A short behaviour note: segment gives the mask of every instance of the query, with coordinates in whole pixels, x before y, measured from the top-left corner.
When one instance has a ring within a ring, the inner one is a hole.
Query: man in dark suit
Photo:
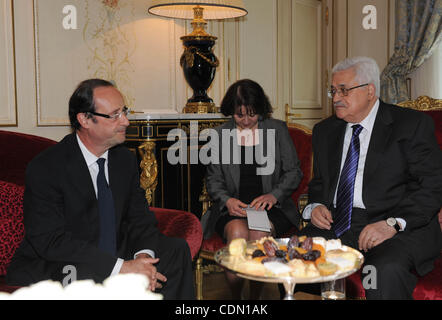
[[[158,231],[156,217],[148,209],[144,193],[139,184],[139,172],[135,156],[122,145],[129,122],[126,116],[128,112],[121,94],[111,83],[97,79],[83,81],[75,91],[69,102],[69,114],[74,133],[67,136],[59,143],[36,157],[28,166],[26,174],[26,186],[24,205],[25,238],[15,254],[7,273],[8,284],[22,286],[49,279],[61,281],[67,276],[64,272],[66,266],[74,266],[77,279],[92,279],[98,283],[110,276],[120,273],[138,273],[146,275],[150,281],[150,291],[158,290],[167,299],[194,299],[194,293],[190,249],[184,240],[165,237]]]
[[[374,266],[376,282],[365,288],[367,299],[411,299],[417,280],[413,269],[421,276],[432,270],[434,260],[439,256],[441,231],[436,217],[442,202],[442,155],[434,134],[434,124],[431,118],[423,113],[387,104],[379,100],[379,70],[375,61],[369,58],[359,57],[347,59],[337,64],[333,70],[331,93],[336,114],[317,124],[313,131],[314,175],[309,186],[309,204],[303,212],[304,219],[312,219],[303,232],[310,235],[341,239],[343,243],[363,251],[365,256],[365,265]]]

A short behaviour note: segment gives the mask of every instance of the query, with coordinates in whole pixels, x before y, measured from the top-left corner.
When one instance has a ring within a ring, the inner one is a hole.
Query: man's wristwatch
[[[392,217],[391,217],[386,220],[387,225],[392,227],[395,228],[396,231],[399,232],[401,231],[400,226],[396,219]]]

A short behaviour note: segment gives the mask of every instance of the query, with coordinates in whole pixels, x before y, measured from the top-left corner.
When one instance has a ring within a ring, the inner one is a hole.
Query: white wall
[[[247,17],[224,22],[209,22],[208,32],[220,38],[214,49],[220,61],[216,77],[209,94],[218,106],[229,84],[241,78],[251,78],[262,85],[275,108],[274,117],[285,120],[285,104],[289,105],[296,115],[293,120],[310,126],[328,114],[326,101],[319,102],[321,107],[306,108],[298,103],[297,93],[310,92],[313,87],[318,87],[319,92],[324,92],[329,80],[326,71],[330,71],[331,65],[346,56],[363,53],[374,56],[382,68],[392,51],[394,40],[394,0],[351,0],[243,0],[249,13]],[[60,63],[55,51],[43,48],[50,46],[54,47],[53,42],[67,45],[64,36],[73,37],[77,42],[67,42],[75,50],[83,50],[85,36],[80,33],[86,30],[84,12],[88,12],[92,22],[98,19],[106,21],[107,17],[99,7],[102,2],[97,0],[34,0],[41,4],[53,3],[59,7],[47,10],[53,13],[46,17],[45,12],[40,12],[40,25],[36,29],[33,0],[1,0],[0,13],[0,71],[7,74],[0,79],[0,96],[7,90],[9,98],[0,97],[0,129],[33,134],[59,140],[70,131],[67,120],[68,96],[74,89],[74,85],[88,75],[93,76],[97,66],[90,62],[90,56],[84,59],[90,63],[79,64],[67,59],[65,68],[73,74],[67,75],[64,71],[50,81],[58,69],[51,66],[51,54]],[[192,92],[186,83],[179,62],[183,49],[180,37],[190,32],[189,23],[149,16],[146,12],[151,0],[125,0],[122,19],[122,30],[135,37],[137,45],[130,58],[132,72],[124,90],[137,109],[170,112],[180,112]],[[326,7],[330,13],[328,28],[322,43],[316,49],[322,56],[322,67],[314,80],[314,86],[307,87],[298,66],[314,69],[314,55],[305,55],[306,42],[319,43],[294,17],[300,12],[297,8],[306,8],[312,4],[322,7],[322,12],[317,16],[318,24],[324,24]],[[412,75],[413,97],[425,94],[439,99],[442,94],[442,53],[440,48],[429,61]],[[64,4],[77,4],[79,11],[79,30],[77,35],[61,29],[63,14],[61,10]],[[372,31],[361,30],[362,4],[375,4],[379,12],[379,29]],[[69,82],[69,89],[63,88],[63,98],[58,88]],[[35,33],[40,37],[41,46],[36,46]],[[13,16],[8,15],[9,8],[13,8]],[[362,43],[366,50],[361,53]],[[7,87],[13,82],[14,88]],[[381,39],[375,36],[382,33]],[[304,63],[306,56],[310,59]],[[36,56],[40,53],[40,61]]]

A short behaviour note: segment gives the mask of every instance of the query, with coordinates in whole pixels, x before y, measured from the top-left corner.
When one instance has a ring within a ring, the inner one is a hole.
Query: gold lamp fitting
[[[204,18],[204,8],[198,5],[197,6],[193,8],[194,13],[194,17],[191,23],[193,30],[191,33],[185,36],[181,37],[181,40],[185,41],[192,40],[217,40],[217,37],[215,37],[207,33],[205,29],[208,23],[207,22]]]

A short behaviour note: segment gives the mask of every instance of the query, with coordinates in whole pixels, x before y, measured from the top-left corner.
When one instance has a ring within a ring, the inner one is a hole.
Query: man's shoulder
[[[384,112],[388,112],[391,116],[393,121],[400,124],[402,123],[406,125],[415,125],[422,121],[431,121],[431,117],[423,112],[416,110],[392,104],[389,104],[381,101],[380,108],[384,109]]]
[[[74,150],[74,140],[75,136],[71,134],[64,137],[61,141],[54,145],[46,149],[33,158],[28,164],[26,168],[26,177],[35,177],[37,178],[45,175],[49,175],[54,177],[60,174],[59,169],[70,159],[72,154],[72,150]]]
[[[124,144],[121,144],[116,146],[109,150],[110,154],[111,157],[120,159],[119,160],[119,161],[128,162],[133,162],[136,157],[135,153],[128,149]]]
[[[313,132],[321,132],[325,130],[330,130],[328,129],[333,128],[340,124],[344,124],[346,122],[342,120],[337,118],[335,115],[333,115],[322,120],[316,124],[315,124],[313,128]]]
[[[67,151],[72,151],[75,136],[72,134],[68,134],[70,135],[65,136],[62,140],[54,145],[49,147],[41,152],[30,161],[30,164],[35,164],[42,163],[42,164],[55,161],[59,161],[61,158],[65,157]]]
[[[405,107],[402,107],[398,105],[394,104],[389,104],[381,101],[380,106],[380,107],[388,109],[388,110],[394,114],[398,114],[402,116],[410,116],[408,117],[419,115],[423,115],[424,113],[420,111]]]

